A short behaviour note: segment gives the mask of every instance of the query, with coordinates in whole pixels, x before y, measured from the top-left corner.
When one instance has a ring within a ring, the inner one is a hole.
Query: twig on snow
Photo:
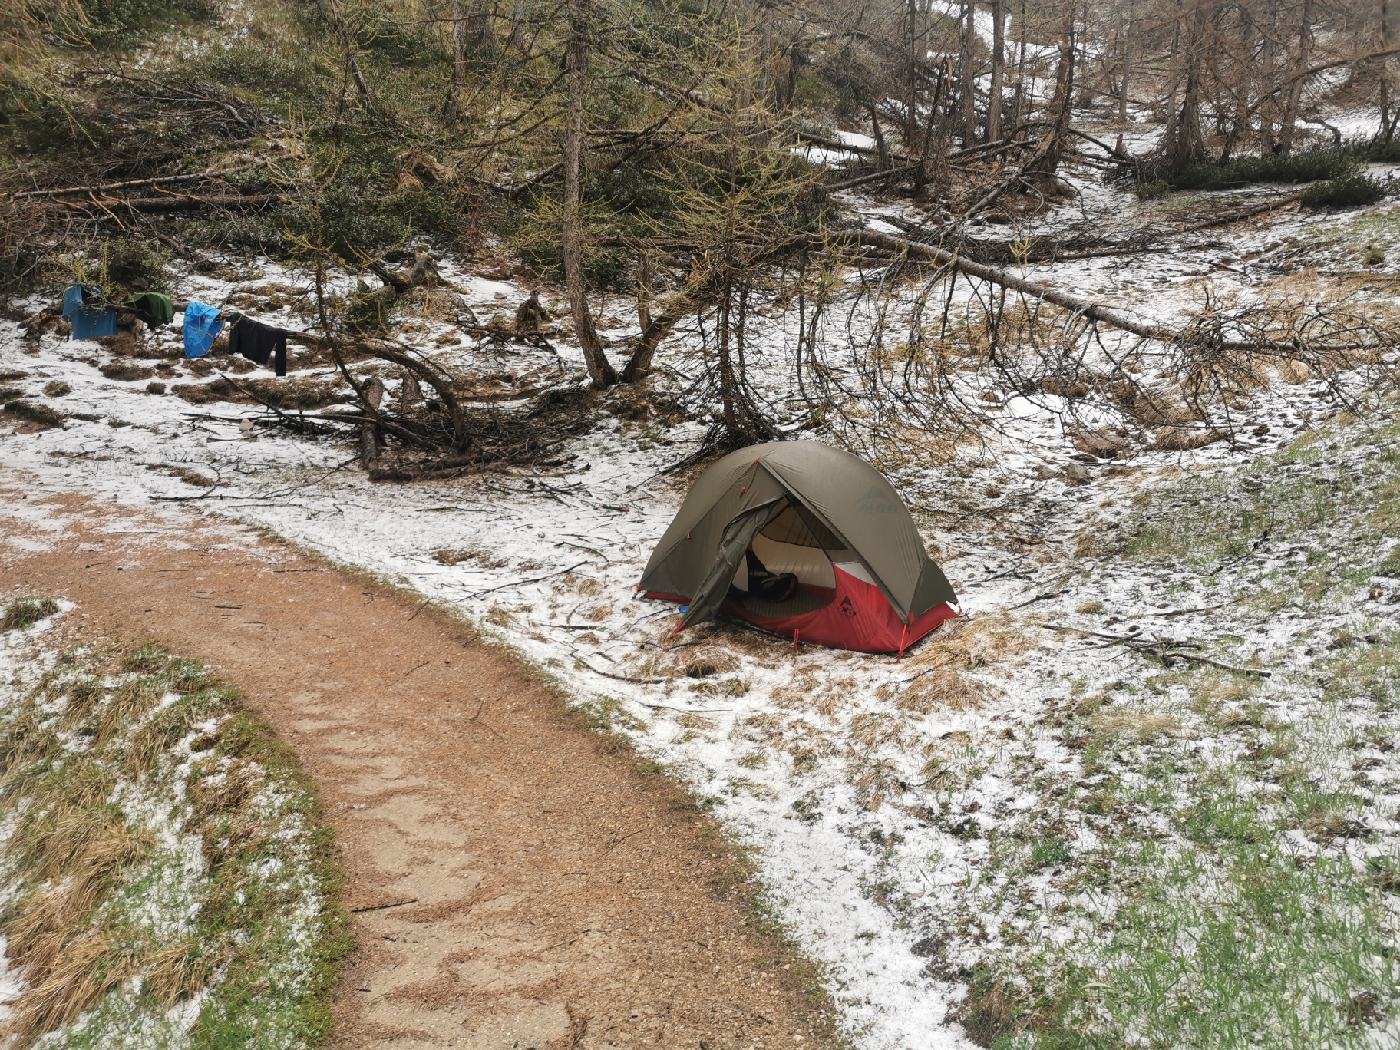
[[[1234,673],[1262,677],[1271,677],[1271,672],[1262,669],[1229,664],[1191,651],[1200,648],[1200,643],[1167,639],[1145,638],[1135,634],[1117,634],[1045,622],[1039,625],[1044,629],[1104,640],[1106,645],[1120,645],[1140,654],[1156,658],[1165,666],[1170,667],[1173,661],[1183,661],[1211,666]]]
[[[666,679],[658,678],[640,678],[622,675],[599,669],[580,657],[576,657],[578,663],[588,670],[605,677],[616,680],[636,684],[665,684]],[[648,703],[642,706],[653,706]],[[675,710],[683,710],[678,708]]]
[[[475,599],[494,592],[512,587],[525,585],[568,573],[586,565],[588,561],[584,560],[576,563],[565,568],[535,577],[511,581],[467,595],[463,600],[467,601]]]

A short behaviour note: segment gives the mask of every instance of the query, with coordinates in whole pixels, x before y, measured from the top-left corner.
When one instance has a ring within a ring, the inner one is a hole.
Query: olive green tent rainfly
[[[680,626],[709,620],[722,611],[774,631],[823,644],[875,652],[903,650],[953,615],[954,592],[939,566],[928,555],[910,513],[887,480],[872,466],[849,454],[814,441],[767,442],[734,452],[715,463],[697,480],[651,557],[638,587],[649,596],[688,604]],[[762,549],[768,568],[796,573],[799,595],[791,603],[764,602],[734,588],[747,552]]]

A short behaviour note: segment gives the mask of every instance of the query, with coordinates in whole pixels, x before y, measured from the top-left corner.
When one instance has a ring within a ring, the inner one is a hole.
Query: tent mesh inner
[[[841,550],[846,545],[835,536],[814,516],[805,507],[787,501],[780,512],[763,528],[760,534],[770,540],[800,546],[818,548],[825,550]]]

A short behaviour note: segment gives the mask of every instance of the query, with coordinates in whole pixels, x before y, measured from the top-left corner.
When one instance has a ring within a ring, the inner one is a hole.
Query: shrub
[[[1312,185],[1303,193],[1302,202],[1304,207],[1334,209],[1354,207],[1375,203],[1384,197],[1387,188],[1381,180],[1361,173],[1355,173]]]
[[[1223,190],[1260,182],[1301,183],[1340,178],[1355,172],[1359,160],[1353,149],[1345,146],[1327,146],[1287,153],[1237,157],[1223,163],[1206,161],[1188,165],[1173,171],[1145,166],[1141,176],[1144,184],[1161,180],[1177,190]]]
[[[1164,180],[1157,179],[1137,183],[1136,194],[1139,199],[1144,201],[1160,199],[1168,195],[1172,188],[1171,184]]]
[[[1374,163],[1400,163],[1400,138],[1392,137],[1387,139],[1377,136],[1354,138],[1346,142],[1346,149],[1363,160]]]
[[[127,42],[141,31],[158,26],[167,26],[176,21],[209,21],[215,16],[215,5],[209,0],[82,0],[83,21],[68,28],[77,31],[75,35],[88,38],[94,42],[105,40],[120,44]]]
[[[105,282],[120,289],[140,290],[161,289],[167,286],[166,260],[147,238],[133,236],[113,238],[104,245],[104,258]]]

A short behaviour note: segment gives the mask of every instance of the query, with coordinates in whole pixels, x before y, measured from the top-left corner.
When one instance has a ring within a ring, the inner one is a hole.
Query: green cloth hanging
[[[150,328],[157,328],[170,323],[174,315],[174,305],[170,297],[161,293],[148,291],[135,296],[128,301],[127,306]]]

